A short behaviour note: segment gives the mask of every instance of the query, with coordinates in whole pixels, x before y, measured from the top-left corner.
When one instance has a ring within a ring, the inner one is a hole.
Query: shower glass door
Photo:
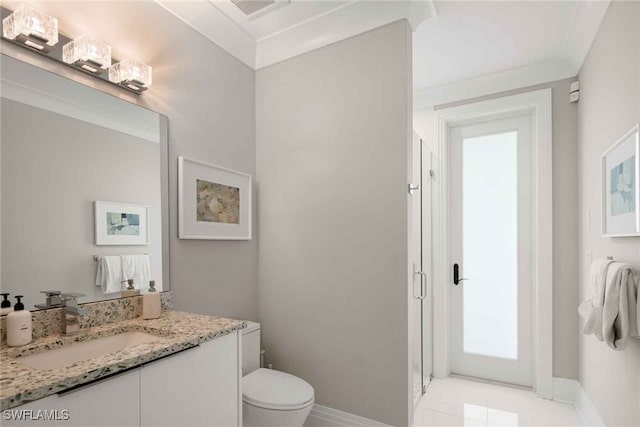
[[[411,270],[409,303],[412,322],[411,328],[412,354],[412,374],[413,402],[415,406],[425,392],[431,377],[432,356],[431,305],[432,294],[430,290],[431,268],[431,179],[430,171],[431,153],[415,133],[412,148],[412,158],[411,183],[413,187],[409,195],[410,223],[410,264]]]

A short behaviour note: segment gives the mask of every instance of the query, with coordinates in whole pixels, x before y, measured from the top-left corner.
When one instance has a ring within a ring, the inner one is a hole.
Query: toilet
[[[314,390],[312,386],[301,378],[279,371],[260,367],[260,324],[253,322],[247,322],[247,328],[242,330],[242,373],[243,427],[302,427],[314,404]]]

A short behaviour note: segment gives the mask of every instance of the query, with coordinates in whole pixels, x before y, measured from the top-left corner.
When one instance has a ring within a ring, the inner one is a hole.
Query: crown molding
[[[154,0],[163,8],[245,64],[255,70],[260,69],[390,23],[402,19],[406,19],[414,31],[423,21],[436,17],[437,13],[432,0],[390,1],[383,2],[360,0],[352,0],[327,11],[257,39],[224,12],[225,7],[209,1],[195,1],[185,2],[162,0]]]
[[[236,24],[220,10],[207,1],[178,1],[156,0],[156,3],[190,27],[251,68],[255,70],[256,46],[256,40],[242,28]]]
[[[580,0],[576,2],[571,23],[568,28],[566,38],[560,55],[567,60],[571,66],[575,69],[577,74],[581,68],[595,38],[599,29],[601,23],[612,0],[592,1],[584,0]]]

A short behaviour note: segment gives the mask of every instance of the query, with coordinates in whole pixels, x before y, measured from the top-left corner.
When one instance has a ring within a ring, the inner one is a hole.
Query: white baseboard
[[[392,426],[362,417],[345,412],[330,408],[321,405],[315,404],[312,409],[305,423],[305,427],[390,427]]]
[[[579,385],[576,395],[576,400],[575,405],[579,415],[584,424],[588,426],[605,427],[605,425],[593,403],[583,388]]]
[[[606,427],[592,402],[586,392],[577,380],[554,377],[553,382],[553,399],[562,402],[574,404],[580,418],[585,426]]]

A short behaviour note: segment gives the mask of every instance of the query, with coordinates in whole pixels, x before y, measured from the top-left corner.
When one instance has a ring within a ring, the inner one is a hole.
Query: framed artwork
[[[251,222],[252,208],[252,180],[251,175],[188,159],[181,156],[178,160],[178,181],[179,239],[241,240],[252,240]]]
[[[602,155],[602,235],[606,237],[621,237],[640,236],[640,143],[639,126],[637,125],[627,133]]]
[[[149,245],[148,219],[148,212],[149,208],[146,206],[100,201],[95,201],[95,245]]]

